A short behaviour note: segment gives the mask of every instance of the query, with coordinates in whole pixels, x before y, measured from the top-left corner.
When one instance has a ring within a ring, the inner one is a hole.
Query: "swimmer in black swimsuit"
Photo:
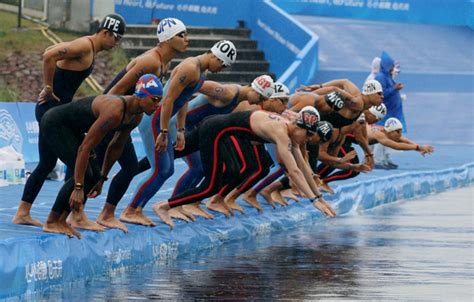
[[[43,77],[44,87],[39,96],[35,111],[37,121],[40,122],[43,115],[51,108],[71,102],[75,93],[81,84],[91,73],[94,67],[95,54],[104,50],[109,50],[117,45],[125,31],[125,22],[121,16],[116,14],[111,14],[106,16],[100,25],[98,32],[91,36],[85,36],[69,42],[64,42],[47,48],[43,55]],[[42,187],[47,176],[55,167],[58,159],[45,142],[44,136],[40,129],[38,142],[39,156],[39,163],[28,179],[25,185],[22,198],[17,212],[12,221],[16,224],[21,224],[41,226],[40,222],[30,216],[30,210],[34,201]],[[69,173],[73,171],[72,167],[68,168]]]
[[[277,153],[291,180],[308,196],[315,207],[325,214],[331,217],[335,217],[335,212],[324,200],[313,180],[311,170],[304,160],[299,146],[305,143],[316,133],[318,120],[313,112],[303,112],[299,120],[291,122],[276,114],[262,111],[244,111],[211,117],[201,124],[199,131],[201,157],[205,174],[205,178],[197,188],[193,188],[166,201],[160,202],[153,206],[153,210],[162,221],[173,228],[174,224],[168,212],[170,208],[198,201],[211,196],[217,192],[233,172],[228,172],[227,157],[229,153],[225,152],[227,147],[225,139],[234,136],[244,140],[262,143],[268,142],[276,144]],[[224,163],[226,168],[224,173]]]
[[[98,231],[103,229],[103,227],[89,220],[83,212],[83,207],[86,197],[96,197],[101,191],[103,182],[107,180],[107,176],[114,163],[120,156],[131,131],[139,124],[144,112],[148,115],[152,114],[159,105],[163,92],[162,86],[158,78],[154,75],[143,75],[137,83],[135,95],[125,97],[102,95],[95,97],[87,97],[82,100],[52,109],[44,117],[40,125],[49,146],[57,157],[61,159],[68,166],[75,167],[74,178],[70,178],[61,189],[53,207],[43,228],[45,232],[63,233],[69,236],[81,236],[73,227]],[[109,145],[101,172],[91,152],[96,146],[107,134],[114,131],[115,135]],[[78,216],[84,218],[74,221],[75,225],[70,226],[65,220],[71,210],[79,212]],[[116,220],[116,227],[126,231]]]

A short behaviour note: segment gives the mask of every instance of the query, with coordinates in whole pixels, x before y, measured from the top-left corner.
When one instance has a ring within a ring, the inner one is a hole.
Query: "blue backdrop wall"
[[[380,0],[273,0],[273,2],[290,14],[337,17],[386,21],[433,24],[446,25],[465,25],[474,28],[474,19],[473,14],[474,2],[469,0]]]

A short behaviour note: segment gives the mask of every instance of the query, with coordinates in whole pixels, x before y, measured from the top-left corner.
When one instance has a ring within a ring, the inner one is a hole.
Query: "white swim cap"
[[[157,36],[159,40],[159,42],[164,42],[171,39],[172,38],[178,34],[186,31],[186,28],[183,22],[178,19],[174,18],[165,18],[160,21],[157,27]]]
[[[256,78],[255,78],[251,84],[251,88],[255,90],[258,93],[266,98],[270,98],[274,93],[274,84],[273,80],[270,76],[266,75],[263,75]]]
[[[288,88],[283,83],[275,82],[274,85],[274,92],[271,96],[270,98],[287,98],[290,96],[290,92]]]
[[[235,45],[230,41],[226,40],[222,40],[213,45],[212,49],[211,47],[211,52],[224,63],[224,66],[227,67],[231,66],[235,61],[236,60],[237,52]]]
[[[386,132],[390,132],[403,129],[403,126],[401,122],[396,118],[389,118],[385,123],[384,128]]]
[[[382,120],[385,116],[387,113],[387,109],[384,103],[381,104],[377,106],[372,106],[368,109],[370,113],[374,115],[377,119],[378,120]]]
[[[383,90],[381,84],[376,80],[369,80],[365,82],[363,86],[362,93],[364,95],[369,95],[381,92],[383,92]]]

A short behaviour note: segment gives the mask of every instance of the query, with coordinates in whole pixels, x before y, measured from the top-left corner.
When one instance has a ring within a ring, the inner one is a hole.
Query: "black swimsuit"
[[[95,64],[95,58],[94,56],[91,64],[87,69],[80,71],[76,71],[63,69],[56,66],[54,75],[53,90],[54,94],[61,99],[59,102],[52,100],[40,105],[37,102],[35,109],[35,115],[38,122],[40,123],[43,116],[49,109],[71,102],[74,95],[81,84],[91,73]],[[23,191],[22,200],[29,203],[33,203],[42,187],[48,175],[55,167],[58,159],[47,143],[44,136],[40,130],[38,143],[39,161],[35,169],[27,180]],[[68,167],[66,178],[70,177],[74,167]],[[95,57],[95,51],[94,46],[90,38],[88,38],[91,43],[93,53]]]
[[[95,97],[86,97],[86,98],[61,106],[52,109],[46,113],[41,122],[40,129],[40,133],[43,133],[50,148],[56,157],[60,159],[69,167],[75,167],[78,150],[84,139],[85,135],[96,121],[98,117],[93,113],[92,106]],[[52,210],[57,213],[61,213],[65,210],[69,210],[69,198],[74,188],[74,178],[69,178],[61,189],[56,200]],[[95,158],[89,158],[89,164],[86,170],[84,181],[84,192],[88,192],[98,181],[100,177],[100,166]],[[126,112],[126,101],[122,96],[120,98],[124,107],[122,118],[120,124],[113,131],[130,126],[124,123]]]
[[[37,105],[35,111],[36,117],[39,122],[44,114],[50,109],[57,106],[66,104],[71,102],[75,93],[83,82],[92,72],[94,68],[95,64],[95,57],[94,57],[91,64],[87,69],[79,71],[63,69],[57,66],[56,66],[54,74],[53,83],[53,91],[55,95],[59,98],[60,102],[53,101],[49,101],[40,105]],[[95,54],[95,50],[94,45],[91,39],[87,37],[90,42],[92,46],[93,53]]]
[[[320,112],[320,117],[322,121],[326,121],[331,123],[332,124],[334,128],[341,128],[345,126],[351,125],[353,122],[357,120],[359,116],[356,117],[351,119],[344,117],[340,114],[338,112],[332,111],[330,112]]]

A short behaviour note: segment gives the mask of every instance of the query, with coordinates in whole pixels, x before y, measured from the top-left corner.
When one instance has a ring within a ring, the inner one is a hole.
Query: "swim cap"
[[[157,35],[159,42],[164,42],[171,39],[178,34],[182,32],[186,32],[186,28],[183,22],[178,19],[174,18],[166,18],[161,20],[157,26]]]
[[[387,119],[387,120],[384,125],[384,128],[386,132],[390,132],[403,129],[403,126],[401,122],[396,118],[392,118],[394,117]]]
[[[158,78],[158,77],[152,74],[146,74],[142,76],[141,76],[137,83],[136,83],[134,96],[135,95],[139,97],[143,98],[147,96],[162,96],[163,94],[163,88],[162,84]]]
[[[313,133],[317,133],[317,126],[320,120],[320,116],[318,111],[317,110],[317,109],[312,106],[306,106],[300,110],[298,119],[296,121],[297,126],[298,126],[309,131]]]
[[[225,67],[229,67],[230,66],[235,62],[237,54],[237,52],[236,48],[232,42],[227,40],[222,40],[213,45],[212,49],[211,47],[211,52],[218,58],[222,61]]]
[[[118,34],[119,36],[123,36],[125,32],[126,26],[125,19],[124,21],[123,17],[117,14],[107,14],[101,22],[99,26],[99,30],[101,29],[105,29],[114,33]]]
[[[371,114],[372,114],[379,120],[383,119],[387,113],[387,109],[384,103],[381,104],[377,106],[372,106],[368,109]]]
[[[383,92],[383,90],[381,84],[376,80],[369,80],[365,82],[363,86],[362,93],[364,95],[369,95],[374,94],[379,92]]]
[[[256,78],[255,78],[251,84],[251,88],[261,95],[266,98],[270,98],[273,95],[274,91],[274,84],[273,80],[270,76],[266,75],[263,75]]]
[[[270,98],[288,98],[290,95],[289,89],[282,83],[276,82],[274,84],[274,92],[271,96]]]
[[[320,121],[317,126],[316,132],[317,132],[320,138],[320,142],[324,143],[330,140],[332,136],[333,132],[333,126],[330,122],[324,121]]]

